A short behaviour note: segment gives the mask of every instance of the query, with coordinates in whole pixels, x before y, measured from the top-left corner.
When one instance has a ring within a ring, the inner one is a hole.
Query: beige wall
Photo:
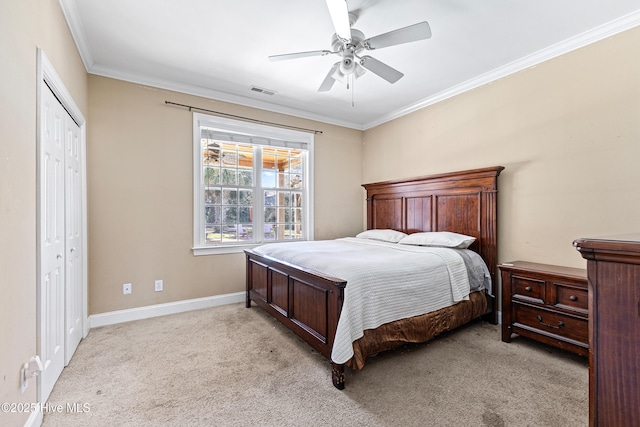
[[[361,230],[362,195],[360,188],[362,173],[362,132],[158,89],[97,76],[89,76],[91,125],[88,130],[88,139],[89,295],[89,314],[101,313],[115,310],[243,291],[245,284],[245,262],[243,254],[225,254],[195,257],[191,250],[193,242],[193,199],[192,114],[187,109],[164,105],[165,100],[262,120],[321,130],[324,134],[315,136],[315,238],[322,239],[353,235]],[[131,282],[134,290],[131,295],[122,295],[122,284]],[[165,291],[154,292],[154,279],[163,279]]]
[[[87,115],[87,77],[56,0],[0,0],[0,61],[2,72],[0,80],[0,345],[0,402],[28,403],[36,401],[36,380],[30,381],[28,389],[21,395],[19,372],[23,363],[36,353],[36,77],[36,46],[43,49],[83,113]],[[23,426],[30,414],[13,414],[0,412],[0,426]]]
[[[507,167],[499,179],[499,262],[519,259],[580,267],[586,264],[571,244],[575,238],[640,231],[640,166],[640,54],[640,28],[636,28],[426,108],[364,132],[364,182],[499,165]]]

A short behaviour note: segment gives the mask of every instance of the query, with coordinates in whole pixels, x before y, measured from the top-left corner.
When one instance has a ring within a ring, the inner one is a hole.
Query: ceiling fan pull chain
[[[350,77],[351,81],[352,80],[351,84],[352,88],[351,93],[351,105],[353,109],[355,106],[355,81],[356,79],[355,74],[351,74]]]

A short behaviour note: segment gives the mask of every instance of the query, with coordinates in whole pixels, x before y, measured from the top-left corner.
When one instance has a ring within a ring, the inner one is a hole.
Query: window
[[[237,252],[249,247],[272,242],[313,239],[311,179],[313,146],[313,134],[194,113],[194,254],[199,255],[203,254]]]

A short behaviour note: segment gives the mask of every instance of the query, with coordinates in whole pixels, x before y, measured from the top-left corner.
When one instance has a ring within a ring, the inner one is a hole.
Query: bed
[[[357,370],[363,368],[367,356],[411,342],[425,342],[442,333],[456,328],[480,317],[492,323],[497,323],[496,299],[490,289],[476,291],[454,298],[454,302],[423,313],[419,310],[398,318],[382,316],[360,326],[359,333],[350,333],[353,340],[346,348],[344,331],[353,329],[340,322],[341,316],[354,318],[352,312],[365,309],[354,303],[356,292],[367,280],[356,282],[347,265],[340,267],[332,261],[314,263],[278,252],[266,252],[262,247],[246,251],[246,308],[251,307],[252,302],[265,310],[331,361],[332,380],[335,387],[342,390],[345,385],[345,366]],[[474,241],[468,248],[482,259],[491,283],[495,283],[497,260],[497,179],[503,166],[492,167],[399,180],[365,184],[367,209],[367,230],[393,230],[417,237],[422,232],[452,232],[473,237]],[[396,256],[411,257],[417,256],[445,258],[443,249],[424,250],[420,247],[407,245],[395,250],[394,244],[374,242],[366,239],[348,238],[319,244],[329,245],[325,252],[330,253],[345,245],[346,254],[352,244],[364,245],[367,250],[379,250],[392,252],[370,252],[368,261]],[[408,279],[388,279],[372,268],[368,280],[384,289],[384,280],[393,280],[388,286],[396,289],[407,284]],[[266,246],[306,245],[294,253],[309,252],[307,245],[317,242],[293,242]],[[455,269],[446,266],[449,275],[454,274]],[[469,256],[461,257],[467,267]],[[451,296],[456,294],[455,287],[452,283]],[[419,299],[413,294],[407,301]]]

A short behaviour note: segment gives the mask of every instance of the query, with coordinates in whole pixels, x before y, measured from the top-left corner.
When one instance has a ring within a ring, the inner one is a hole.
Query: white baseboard
[[[126,322],[173,314],[230,304],[244,302],[246,294],[245,292],[235,293],[180,301],[134,308],[97,314],[89,316],[89,328],[93,328]]]
[[[41,410],[39,405],[38,404],[38,408],[32,412],[31,413],[28,419],[24,425],[24,427],[40,427],[43,421],[43,413]]]

